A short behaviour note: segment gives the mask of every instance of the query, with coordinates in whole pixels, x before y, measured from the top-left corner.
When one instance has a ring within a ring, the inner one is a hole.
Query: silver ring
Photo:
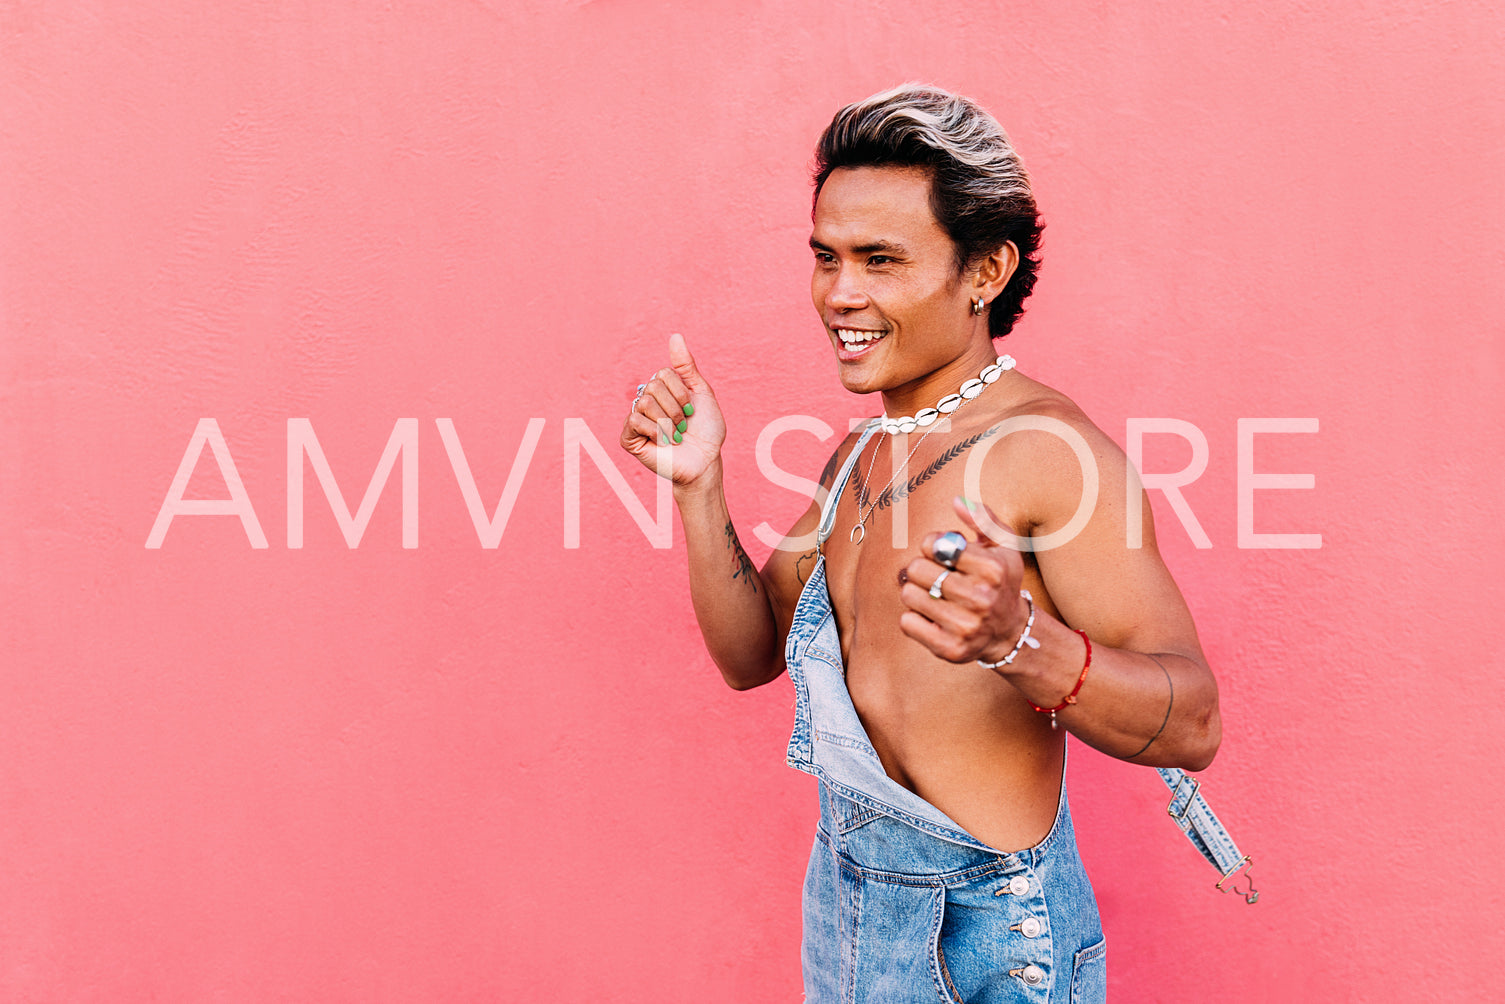
[[[944,581],[953,571],[949,568],[943,570],[929,588],[929,595],[938,600],[944,599],[942,592],[942,585]]]
[[[647,384],[639,384],[637,387],[635,397],[632,399],[635,404],[643,395],[646,389]]]
[[[936,561],[949,570],[954,570],[967,547],[967,540],[961,533],[950,531],[941,535],[937,540],[933,548],[933,555]]]

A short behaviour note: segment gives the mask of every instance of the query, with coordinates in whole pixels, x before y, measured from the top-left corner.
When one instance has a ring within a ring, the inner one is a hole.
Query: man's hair
[[[958,272],[965,274],[1011,240],[1019,250],[1019,264],[1006,286],[990,307],[989,330],[994,339],[1009,334],[1033,288],[1040,262],[1039,249],[1042,227],[1024,166],[999,122],[971,100],[930,85],[907,83],[841,109],[819,138],[814,169],[815,199],[832,171],[843,167],[902,166],[927,168],[931,174],[931,210],[956,247]]]

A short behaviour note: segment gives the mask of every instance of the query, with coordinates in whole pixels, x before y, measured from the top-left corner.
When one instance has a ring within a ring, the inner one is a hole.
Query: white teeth
[[[883,331],[877,331],[837,328],[835,330],[843,344],[850,345],[875,341],[880,339],[887,334]]]

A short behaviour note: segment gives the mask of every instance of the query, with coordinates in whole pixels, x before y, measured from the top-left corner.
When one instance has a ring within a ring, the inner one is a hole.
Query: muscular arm
[[[1027,606],[1017,593],[1022,583],[1031,589],[1038,610],[1032,634],[1041,647],[1022,649],[1011,665],[997,669],[1036,707],[1054,708],[1073,690],[1085,664],[1086,646],[1074,629],[1084,630],[1091,641],[1093,662],[1075,703],[1057,712],[1058,724],[1106,754],[1138,763],[1198,770],[1210,764],[1221,739],[1216,683],[1202,653],[1187,605],[1156,550],[1149,506],[1143,505],[1144,547],[1131,549],[1126,546],[1126,493],[1130,471],[1122,452],[1074,408],[1039,409],[1071,425],[1085,437],[1099,471],[1098,499],[1084,528],[1065,545],[1032,552],[1036,575],[1028,574],[1025,561],[1010,548],[970,548],[959,569],[967,574],[946,581],[947,604],[931,601],[923,589],[940,571],[924,557],[910,566],[911,583],[905,587],[904,629],[944,658],[959,662],[980,658],[996,663],[1012,650],[1026,620]],[[1045,432],[1026,432],[1011,436],[1009,461],[983,473],[983,499],[1004,497],[1002,482],[1029,483],[1010,508],[996,518],[984,507],[976,518],[958,504],[958,515],[982,534],[1017,526],[1019,534],[1035,542],[1066,525],[1076,511],[1084,485],[1077,459],[1068,444]],[[934,536],[921,545],[927,554]]]
[[[1156,548],[1152,513],[1147,500],[1142,504],[1143,546],[1132,550],[1126,543],[1126,493],[1131,473],[1125,457],[1115,444],[1078,413],[1058,414],[1085,435],[1098,468],[1100,485],[1092,516],[1080,534],[1065,545],[1034,554],[1044,589],[1033,633],[1042,646],[1016,660],[1015,685],[1038,706],[1053,707],[1076,685],[1087,649],[1073,628],[1085,631],[1092,642],[1092,664],[1076,703],[1057,713],[1058,722],[1086,743],[1110,755],[1140,763],[1200,770],[1211,762],[1221,738],[1216,682],[1203,655],[1189,609]],[[1054,437],[1034,443],[1033,460],[1041,474],[1030,533],[1035,540],[1068,524],[1081,498],[1082,479],[1076,455]]]
[[[715,397],[679,335],[671,337],[671,367],[654,374],[634,403],[621,435],[621,446],[655,472],[670,479],[686,536],[692,602],[706,646],[728,685],[741,691],[765,684],[784,672],[783,645],[802,583],[799,562],[809,557],[788,547],[776,548],[760,573],[739,541],[725,497],[720,453],[726,427]],[[819,508],[813,504],[791,531],[791,537],[809,533],[818,523]],[[835,455],[822,480],[828,483]]]
[[[741,691],[769,682],[784,671],[779,628],[767,582],[754,567],[739,540],[726,504],[719,461],[703,478],[688,486],[676,486],[674,495],[686,534],[691,595],[696,616],[708,650],[728,685]]]
[[[715,482],[674,493],[686,531],[689,555],[692,599],[707,647],[729,686],[742,691],[770,682],[786,670],[783,650],[798,599],[817,557],[812,538],[819,521],[820,505],[812,503],[757,573],[740,544],[726,506],[717,465]],[[856,438],[851,436],[828,460],[819,482],[828,489],[836,467]],[[806,550],[798,550],[799,543],[811,543]]]

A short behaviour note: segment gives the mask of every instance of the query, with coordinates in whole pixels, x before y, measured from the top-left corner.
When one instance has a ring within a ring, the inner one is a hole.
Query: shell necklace
[[[941,416],[952,414],[968,401],[977,397],[988,385],[997,381],[1004,372],[1015,367],[1016,361],[1009,355],[1001,355],[982,370],[978,376],[963,383],[957,392],[943,398],[932,408],[922,409],[914,415],[891,418],[886,415],[881,419],[882,431],[861,486],[859,500],[869,499],[868,488],[872,472],[884,436],[910,433],[919,428],[927,429],[884,486],[871,500],[863,512],[859,501],[859,519],[850,532],[849,539],[855,544],[861,544],[866,537],[865,524],[900,473],[907,469],[907,465],[931,432],[935,431],[935,424]]]

